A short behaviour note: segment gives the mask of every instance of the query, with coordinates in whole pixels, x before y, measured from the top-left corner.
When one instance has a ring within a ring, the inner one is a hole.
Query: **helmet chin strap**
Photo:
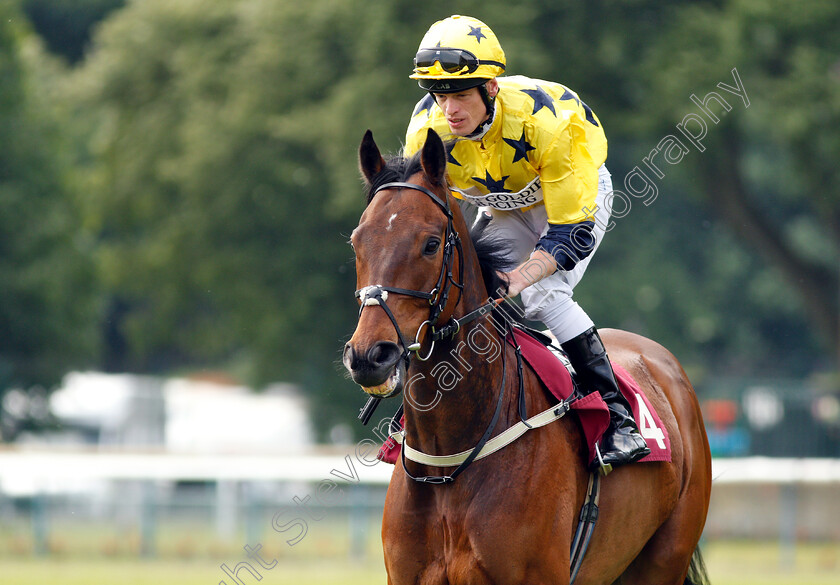
[[[495,98],[490,98],[484,86],[479,89],[488,111],[488,117],[471,133],[464,138],[472,140],[481,140],[491,127],[495,117],[496,111],[494,106]]]
[[[494,108],[495,96],[491,97],[487,88],[487,83],[478,86],[479,93],[486,107],[489,120],[492,119],[494,112]]]

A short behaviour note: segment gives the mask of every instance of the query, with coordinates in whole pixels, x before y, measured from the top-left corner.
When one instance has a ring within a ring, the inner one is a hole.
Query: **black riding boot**
[[[606,403],[610,413],[610,424],[603,437],[600,448],[604,466],[616,466],[634,462],[651,453],[639,431],[638,427],[632,416],[631,407],[620,391],[604,347],[596,328],[593,327],[561,345],[572,364],[582,385],[581,391],[587,394],[597,389]],[[601,462],[596,459],[589,465],[592,470],[601,468]]]

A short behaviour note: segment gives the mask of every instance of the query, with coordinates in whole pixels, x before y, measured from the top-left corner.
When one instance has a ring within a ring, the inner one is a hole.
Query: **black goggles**
[[[501,62],[489,60],[480,60],[473,54],[466,50],[454,48],[437,47],[421,49],[418,51],[414,60],[415,69],[422,68],[429,68],[434,66],[435,62],[438,62],[443,70],[448,73],[455,73],[466,74],[474,72],[481,65],[496,65],[504,70],[505,66]]]

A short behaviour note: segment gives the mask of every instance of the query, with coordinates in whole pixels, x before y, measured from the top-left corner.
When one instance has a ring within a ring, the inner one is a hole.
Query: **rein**
[[[406,442],[402,446],[401,453],[403,469],[406,475],[411,479],[420,483],[441,484],[445,484],[453,482],[457,476],[461,473],[475,460],[476,460],[488,441],[498,421],[504,401],[506,376],[507,372],[506,353],[502,352],[502,365],[503,369],[499,394],[496,405],[495,411],[490,423],[479,441],[471,451],[465,453],[465,457],[457,463],[457,467],[450,475],[430,476],[414,476],[408,470],[405,462],[408,446]],[[521,380],[522,373],[520,363],[519,374]]]

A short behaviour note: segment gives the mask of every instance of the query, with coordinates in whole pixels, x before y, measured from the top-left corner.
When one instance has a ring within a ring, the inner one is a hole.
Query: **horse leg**
[[[670,516],[654,534],[637,557],[626,569],[620,580],[622,585],[684,585],[692,557],[697,547],[705,522],[708,505],[710,487],[708,473],[702,470],[704,462],[698,461],[689,481]]]
[[[625,571],[620,580],[621,585],[683,585],[699,538],[695,533],[685,534],[686,530],[691,531],[699,521],[695,518],[679,518],[680,512],[676,511],[674,516],[654,534],[642,551]]]

